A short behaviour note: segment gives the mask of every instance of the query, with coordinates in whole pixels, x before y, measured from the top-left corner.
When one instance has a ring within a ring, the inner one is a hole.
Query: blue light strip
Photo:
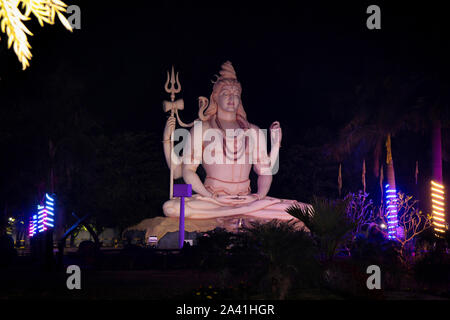
[[[397,200],[396,190],[391,188],[389,188],[389,184],[386,184],[385,189],[386,187],[386,214],[388,226],[387,228],[388,230],[388,239],[392,240],[397,238],[396,237],[396,231],[398,224]]]
[[[54,227],[54,211],[55,200],[47,193],[46,193],[44,198],[42,201],[43,205],[38,205],[37,226],[38,232],[43,232],[47,230]]]
[[[34,236],[37,232],[38,226],[38,219],[37,215],[33,215],[30,220],[29,231],[29,236],[30,238]]]

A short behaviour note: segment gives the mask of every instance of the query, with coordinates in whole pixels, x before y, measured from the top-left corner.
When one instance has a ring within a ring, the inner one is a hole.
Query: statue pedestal
[[[205,232],[213,230],[217,228],[223,228],[230,232],[236,232],[243,227],[250,227],[252,222],[259,222],[263,223],[273,220],[271,219],[262,219],[254,217],[244,216],[233,216],[229,217],[225,217],[206,219],[185,219],[185,232]],[[179,229],[179,218],[167,217],[156,217],[154,218],[146,219],[134,226],[127,228],[127,230],[145,231],[146,242],[150,236],[156,236],[159,240],[169,232],[177,232]]]

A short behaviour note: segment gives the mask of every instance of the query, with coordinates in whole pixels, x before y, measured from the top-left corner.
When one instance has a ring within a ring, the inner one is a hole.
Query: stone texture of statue
[[[199,122],[201,126],[201,131],[190,129],[190,139],[185,150],[192,151],[185,154],[179,164],[175,164],[172,160],[174,178],[182,177],[186,183],[192,185],[192,189],[196,194],[186,200],[185,207],[185,219],[207,219],[225,217],[251,217],[256,219],[269,220],[275,219],[284,220],[292,220],[292,216],[285,212],[286,208],[294,204],[301,206],[306,205],[293,200],[279,199],[268,196],[273,177],[271,171],[281,143],[282,135],[280,124],[276,121],[270,126],[271,146],[270,154],[267,153],[265,140],[257,139],[255,143],[249,143],[247,131],[260,132],[257,126],[248,122],[241,98],[242,87],[237,79],[235,71],[231,63],[227,62],[222,65],[219,78],[215,81],[210,99],[200,98]],[[170,136],[176,124],[176,120],[172,115],[167,121],[163,135],[164,151],[168,165],[171,166],[170,155]],[[179,199],[173,198],[164,203],[163,208],[164,214],[168,217],[179,217]],[[205,159],[205,153],[207,149],[214,150],[215,156],[218,152],[223,163],[211,163]],[[251,193],[249,176],[252,168],[258,176],[256,193]],[[202,165],[206,173],[206,179],[202,182],[196,172],[199,165]],[[206,137],[212,130],[216,138],[212,139]],[[238,133],[233,136],[227,135],[230,130]],[[202,152],[195,152],[195,147],[199,148]],[[196,134],[202,134],[201,138],[197,139]]]

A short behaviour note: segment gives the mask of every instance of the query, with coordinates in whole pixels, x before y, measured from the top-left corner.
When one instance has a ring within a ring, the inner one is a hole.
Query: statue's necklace
[[[226,133],[221,124],[220,121],[216,115],[215,120],[216,124],[218,128],[222,131],[223,139],[223,154],[230,160],[237,161],[237,159],[241,157],[247,148],[248,146],[248,140],[244,135],[243,139],[245,140],[245,145],[241,142],[241,147],[239,151],[237,149],[237,141],[239,137],[237,135],[234,139],[233,137],[234,142],[234,146],[233,150],[231,150],[227,147],[226,138]],[[237,123],[238,123],[240,128],[244,130],[246,129],[246,127],[237,117],[236,119]],[[227,155],[232,154],[233,154],[233,158],[231,158]]]

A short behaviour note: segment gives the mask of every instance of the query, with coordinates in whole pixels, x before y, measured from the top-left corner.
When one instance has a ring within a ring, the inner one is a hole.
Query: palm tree
[[[379,176],[383,143],[386,147],[387,181],[391,187],[395,189],[395,171],[392,153],[391,141],[395,134],[406,128],[406,117],[413,102],[416,90],[422,79],[396,72],[383,76],[367,77],[361,84],[357,85],[352,95],[347,98],[355,111],[352,119],[341,129],[335,142],[326,146],[327,153],[339,162],[357,149],[361,149],[363,154],[372,154],[374,162],[374,176]]]
[[[254,247],[259,248],[260,260],[265,262],[263,265],[265,269],[264,275],[261,280],[261,284],[265,283],[269,284],[272,293],[271,298],[280,299],[286,299],[291,288],[296,286],[303,287],[319,282],[321,277],[321,267],[317,259],[317,250],[312,239],[306,231],[298,230],[295,226],[295,222],[279,222],[274,221],[267,223],[252,223],[251,227],[245,228],[248,234],[247,236],[255,243]]]
[[[302,207],[294,205],[286,209],[285,211],[302,222],[310,232],[320,251],[321,255],[321,260],[326,264],[330,263],[334,257],[340,245],[342,245],[348,237],[351,237],[352,231],[355,227],[355,223],[349,218],[346,212],[348,204],[347,200],[340,200],[332,201],[328,199],[320,198],[315,197],[312,202],[312,207]]]
[[[415,98],[417,88],[421,83],[422,79],[412,74],[405,74],[397,70],[391,73],[366,78],[362,84],[358,85],[351,100],[357,108],[355,115],[345,127],[340,131],[337,142],[329,150],[336,160],[341,161],[346,156],[357,149],[362,149],[362,155],[372,153],[374,160],[374,175],[378,178],[383,142],[386,147],[386,180],[390,190],[396,190],[395,170],[392,152],[392,139],[398,131],[404,130],[407,126],[406,122],[407,116]],[[389,238],[402,237],[395,228]],[[396,219],[390,214],[392,223],[391,227],[395,227]]]
[[[419,99],[415,109],[410,118],[414,118],[416,124],[418,129],[430,131],[431,135],[432,157],[432,171],[433,179],[440,183],[443,183],[442,170],[442,152],[445,148],[447,141],[442,141],[442,129],[450,128],[450,97],[449,93],[450,87],[449,83],[443,83],[436,79],[430,79],[428,85],[432,87]]]
[[[420,97],[414,107],[413,111],[409,113],[407,120],[412,125],[409,129],[414,131],[429,132],[431,137],[432,157],[432,176],[431,180],[440,185],[444,184],[442,171],[443,151],[447,150],[449,141],[442,140],[442,128],[450,128],[450,112],[449,108],[450,102],[450,84],[445,80],[439,78],[435,73],[430,76],[426,77],[426,81],[420,92]],[[443,226],[445,222],[442,216],[433,215],[435,220],[435,231],[444,232]],[[447,158],[448,156],[445,152],[443,157]]]

